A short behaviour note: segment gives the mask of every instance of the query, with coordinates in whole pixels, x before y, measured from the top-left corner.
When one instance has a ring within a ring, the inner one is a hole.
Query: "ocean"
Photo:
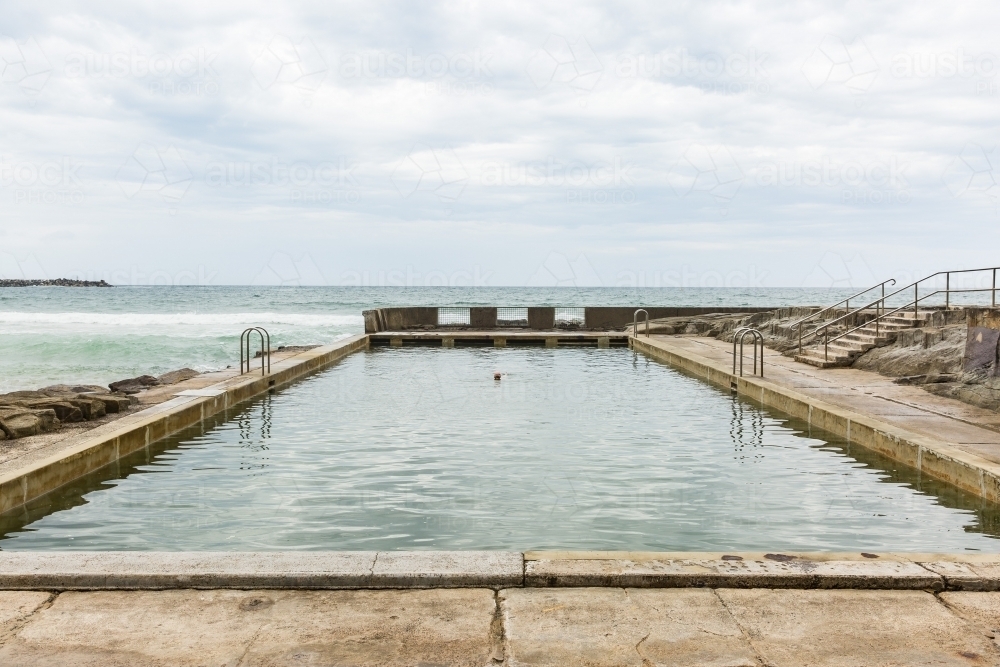
[[[185,367],[201,371],[216,370],[239,363],[239,333],[249,326],[263,326],[271,333],[272,345],[326,344],[363,331],[363,309],[393,306],[663,306],[758,306],[825,305],[856,292],[852,288],[706,288],[474,287],[385,287],[127,286],[108,288],[25,287],[0,289],[0,392],[36,388],[59,383],[107,384],[120,379],[145,374],[155,375]]]

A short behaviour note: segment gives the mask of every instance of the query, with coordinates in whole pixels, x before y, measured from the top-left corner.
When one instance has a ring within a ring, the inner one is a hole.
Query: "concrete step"
[[[836,356],[831,352],[829,358],[825,360],[822,350],[803,350],[803,354],[794,356],[795,360],[801,363],[805,363],[820,368],[828,368],[847,365],[851,362],[850,358]]]
[[[876,346],[889,343],[889,336],[885,335],[885,332],[880,330],[879,334],[876,336],[874,328],[870,330],[861,329],[853,333],[845,335],[842,341],[849,341]]]
[[[836,354],[837,356],[854,358],[863,354],[874,347],[874,345],[866,345],[850,343],[851,342],[844,343],[838,341],[830,344],[828,349],[830,355]]]
[[[912,312],[910,313],[898,313],[894,315],[886,317],[881,320],[883,322],[908,326],[913,326],[915,322],[920,323],[926,323],[930,317],[930,313],[921,313],[915,319]]]

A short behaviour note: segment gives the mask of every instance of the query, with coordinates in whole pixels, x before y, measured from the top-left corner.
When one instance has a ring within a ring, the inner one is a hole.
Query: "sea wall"
[[[620,329],[631,324],[636,310],[643,307],[651,319],[725,313],[744,313],[748,314],[775,311],[776,307],[674,307],[629,306],[625,307],[585,307],[582,328],[592,330]],[[434,307],[404,308],[383,308],[364,311],[365,333],[370,334],[385,331],[404,331],[438,326],[438,308]],[[469,324],[460,326],[478,329],[486,329],[498,326],[497,307],[470,307]],[[528,307],[527,329],[550,329],[555,327],[555,307]]]

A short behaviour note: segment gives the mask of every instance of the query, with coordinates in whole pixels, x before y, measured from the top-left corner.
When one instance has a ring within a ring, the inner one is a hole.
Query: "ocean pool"
[[[665,551],[996,551],[1000,545],[997,506],[776,412],[762,408],[627,349],[567,348],[375,348],[351,355],[326,370],[276,392],[234,408],[77,481],[0,519],[0,550],[236,550],[551,549]]]

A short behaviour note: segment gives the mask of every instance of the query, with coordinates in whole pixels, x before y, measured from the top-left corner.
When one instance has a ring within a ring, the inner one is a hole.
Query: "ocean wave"
[[[76,312],[28,312],[0,311],[0,323],[14,325],[18,324],[67,325],[92,325],[114,327],[191,326],[272,325],[282,325],[312,327],[342,327],[363,325],[362,315],[257,312],[233,313],[98,313]]]

